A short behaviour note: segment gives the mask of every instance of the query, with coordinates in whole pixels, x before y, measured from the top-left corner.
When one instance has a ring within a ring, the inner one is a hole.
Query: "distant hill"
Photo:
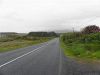
[[[72,30],[65,29],[67,30],[55,30],[56,33],[61,33],[72,32]]]
[[[30,33],[26,36],[30,36],[43,37],[56,37],[58,35],[54,32],[28,32]]]
[[[22,36],[26,36],[28,34],[26,33],[19,33],[16,35]]]
[[[23,36],[28,35],[26,33],[22,33],[10,32],[0,32],[0,37],[4,37],[13,36]]]
[[[17,35],[17,33],[13,32],[0,32],[0,37],[6,37],[14,35]]]

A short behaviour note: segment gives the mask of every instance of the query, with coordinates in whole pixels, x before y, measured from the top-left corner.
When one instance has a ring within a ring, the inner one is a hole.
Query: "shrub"
[[[80,31],[85,34],[95,33],[100,32],[100,28],[98,26],[94,25],[89,25],[91,26],[88,26],[82,29],[84,30]]]

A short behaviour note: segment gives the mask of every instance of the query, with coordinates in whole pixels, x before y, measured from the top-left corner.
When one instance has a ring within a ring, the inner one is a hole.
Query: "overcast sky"
[[[71,30],[73,26],[76,30],[78,30],[83,27],[87,25],[94,24],[100,26],[100,0],[0,0],[0,32],[24,32],[35,31],[54,30],[63,30],[67,29]]]

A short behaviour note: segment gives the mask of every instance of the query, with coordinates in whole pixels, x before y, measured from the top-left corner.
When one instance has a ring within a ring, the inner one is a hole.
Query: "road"
[[[90,65],[82,64],[79,63],[74,60],[64,56],[64,55],[61,49],[60,48],[59,43],[59,39],[57,38],[52,40],[51,41],[36,45],[23,48],[3,53],[0,53],[0,75],[100,75],[100,70],[98,66],[98,68],[94,68],[94,67]]]
[[[12,51],[4,53],[1,53],[0,56],[0,75],[59,75],[60,71],[60,52],[59,43],[58,39],[53,39],[55,40],[52,40],[48,42],[37,45],[24,48],[19,49]]]

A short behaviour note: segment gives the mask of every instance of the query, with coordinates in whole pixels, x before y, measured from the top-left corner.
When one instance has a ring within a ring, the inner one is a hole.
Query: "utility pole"
[[[73,29],[73,34],[75,31],[74,30],[74,26],[72,29]]]
[[[75,39],[76,39],[76,35],[75,32],[74,27],[72,28]]]

